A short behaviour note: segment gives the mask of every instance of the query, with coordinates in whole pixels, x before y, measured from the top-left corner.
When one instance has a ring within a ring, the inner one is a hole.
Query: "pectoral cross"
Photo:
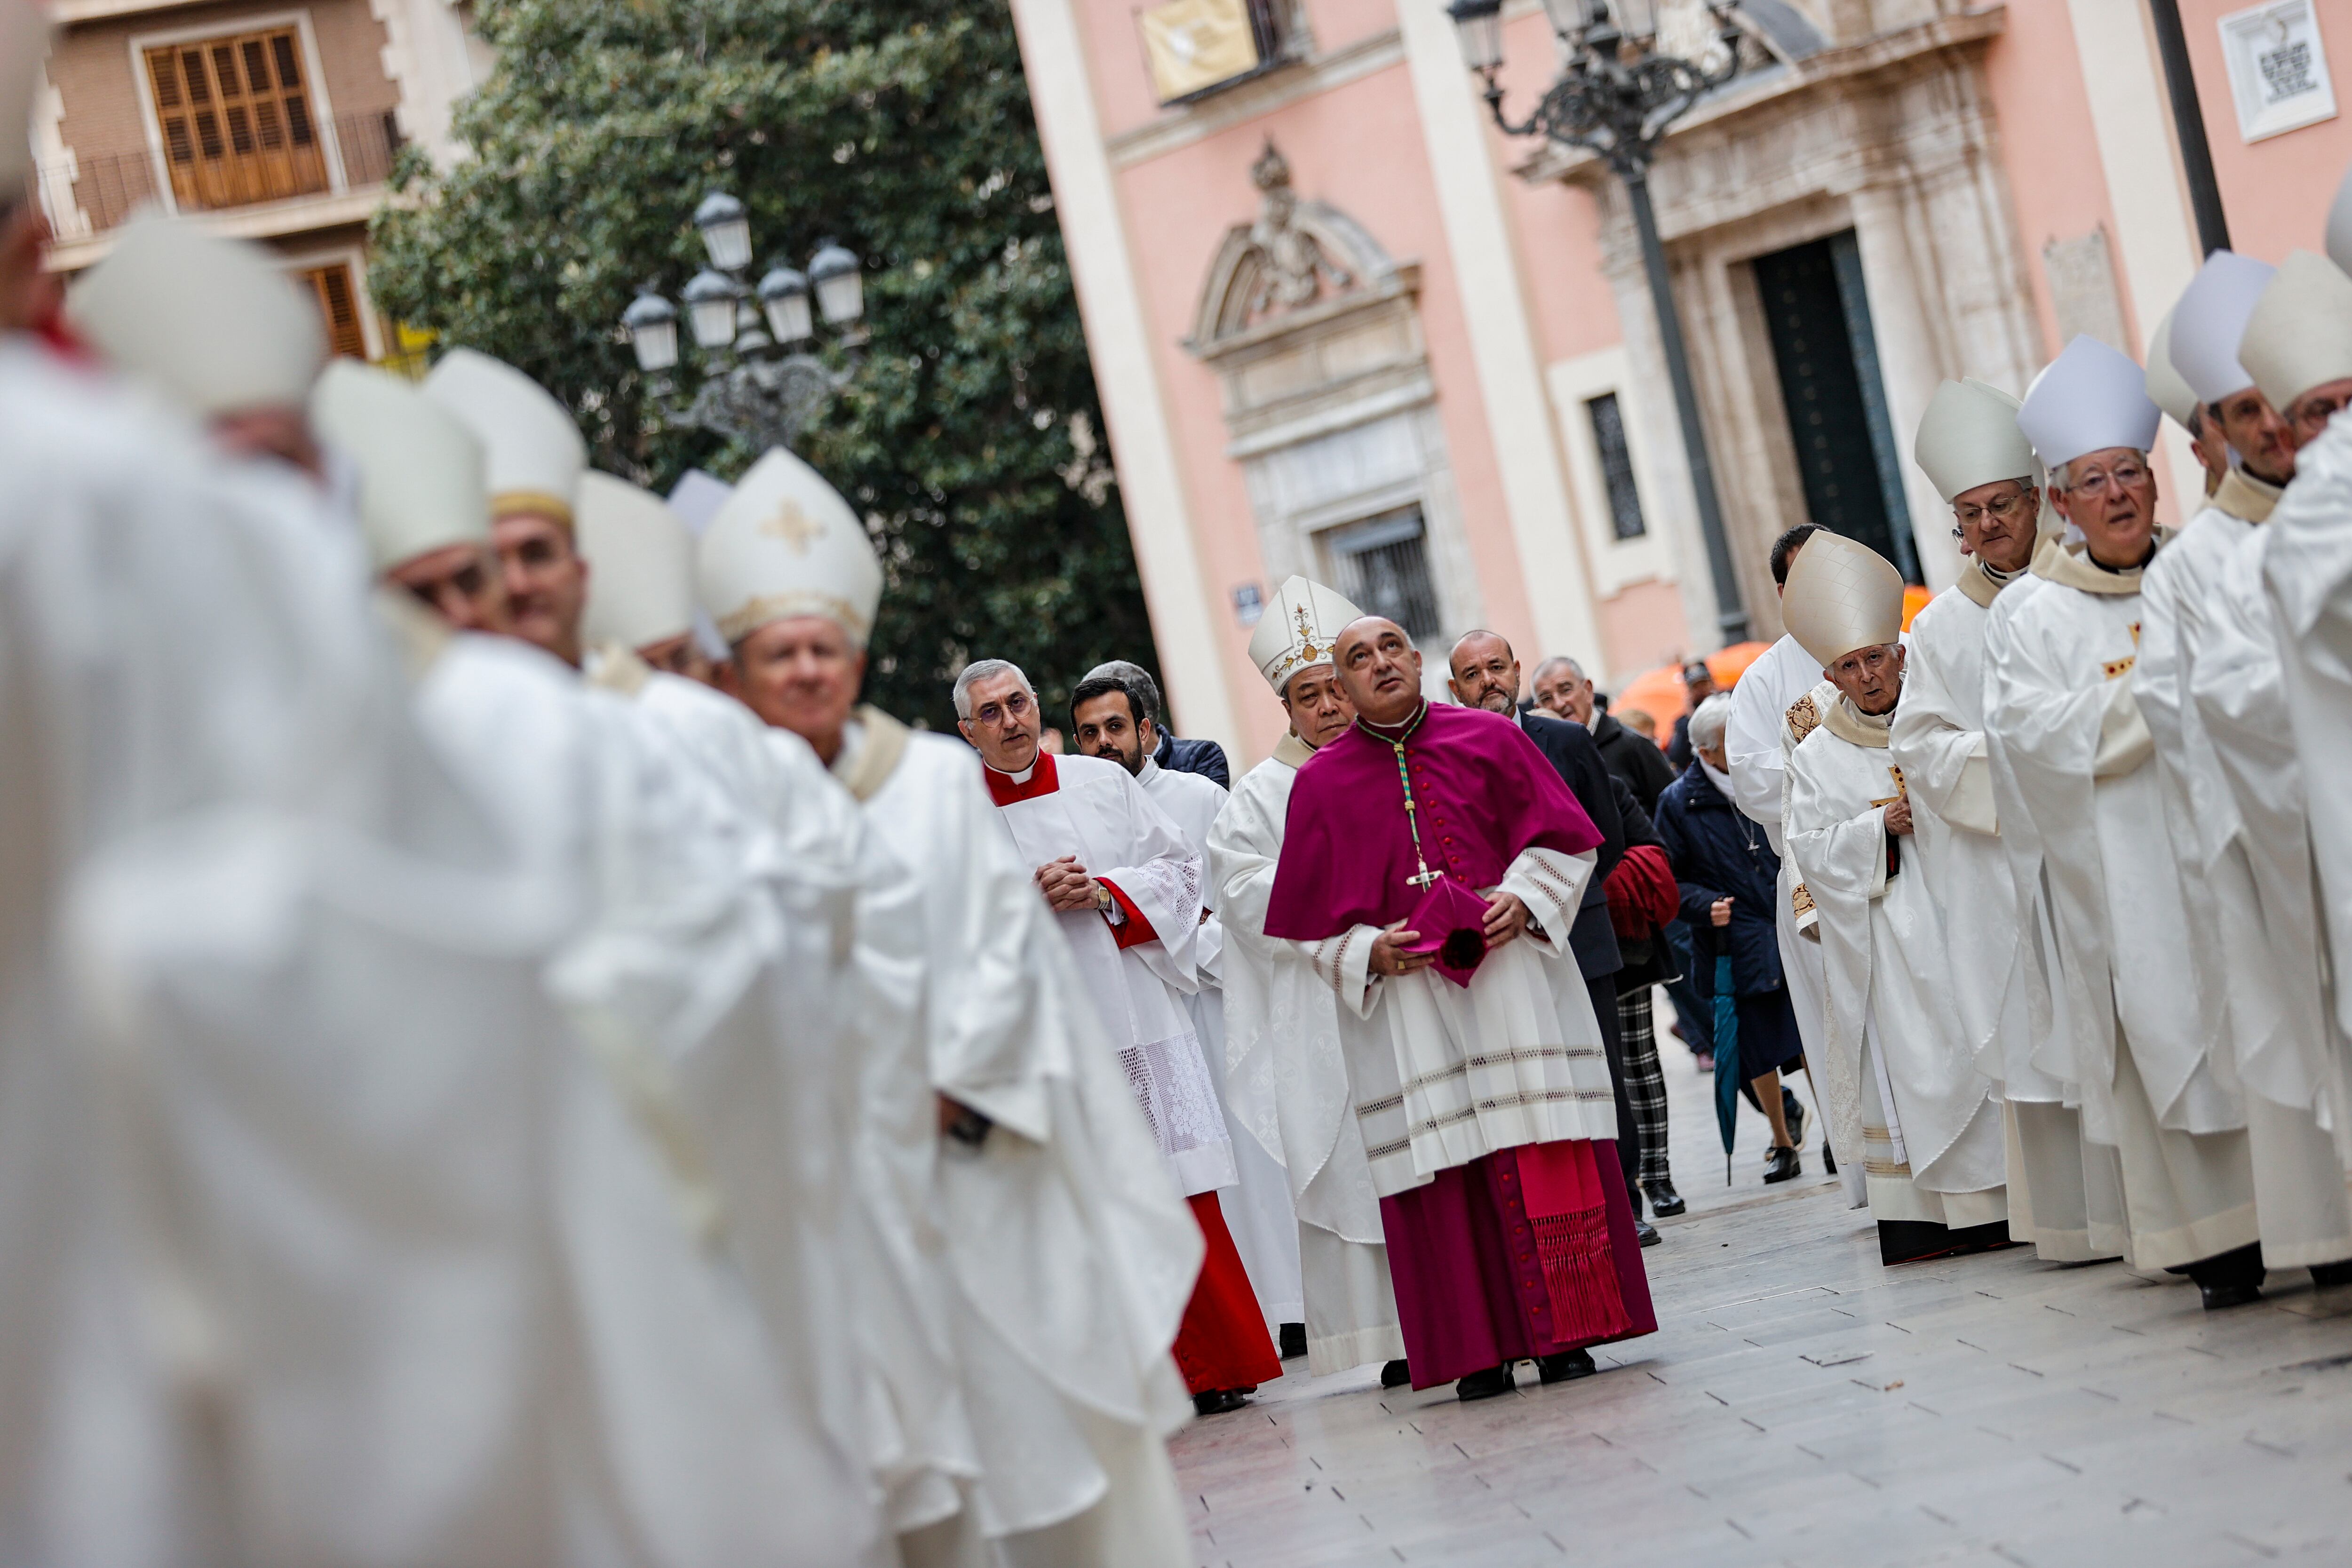
[[[1894,783],[1895,793],[1886,797],[1872,799],[1869,804],[1874,807],[1885,806],[1904,798],[1907,793],[1901,769],[1890,764],[1887,770]]]
[[[1430,870],[1423,862],[1418,874],[1405,879],[1409,884],[1425,889],[1427,886],[1441,879],[1444,873]]]
[[[1418,874],[1405,879],[1408,884],[1424,889],[1442,877],[1443,873],[1433,870],[1427,866],[1418,836],[1416,803],[1413,796],[1404,746],[1400,742],[1391,742],[1398,764],[1409,828],[1415,849]]]

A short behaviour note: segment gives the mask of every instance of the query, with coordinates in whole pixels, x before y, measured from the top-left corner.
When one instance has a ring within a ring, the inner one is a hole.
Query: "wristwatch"
[[[1108,886],[1097,881],[1094,887],[1093,895],[1094,906],[1097,912],[1109,915],[1116,907],[1116,901]]]

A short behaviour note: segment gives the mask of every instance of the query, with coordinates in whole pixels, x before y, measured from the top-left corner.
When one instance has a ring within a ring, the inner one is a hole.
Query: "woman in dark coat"
[[[1764,1180],[1772,1184],[1801,1174],[1801,1110],[1793,1124],[1783,1104],[1780,1073],[1802,1064],[1802,1047],[1782,975],[1774,916],[1779,860],[1764,830],[1739,813],[1708,773],[1723,768],[1722,733],[1728,699],[1704,703],[1692,721],[1694,759],[1685,772],[1661,794],[1654,826],[1679,883],[1681,911],[1694,942],[1694,980],[1702,996],[1713,999],[1718,956],[1728,953],[1738,1028],[1738,1069],[1748,1081],[1771,1124],[1773,1144],[1768,1153]]]

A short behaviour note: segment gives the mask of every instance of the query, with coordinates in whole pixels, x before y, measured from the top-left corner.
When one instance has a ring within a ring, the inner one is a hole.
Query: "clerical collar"
[[[1839,739],[1857,746],[1871,749],[1886,749],[1889,744],[1893,710],[1876,715],[1865,713],[1848,698],[1842,694],[1824,714],[1823,726]]]
[[[1148,784],[1154,776],[1163,771],[1153,757],[1146,756],[1143,760],[1141,767],[1136,772],[1135,776],[1139,784]]]
[[[1977,563],[1980,571],[1994,583],[2005,585],[2016,580],[2024,574],[2025,568],[2005,571],[1992,566],[1979,557]]]
[[[2090,564],[2104,572],[2117,575],[2140,573],[2149,564],[2157,552],[2157,542],[2151,537],[2146,552],[2138,561],[2129,565],[2115,566],[2099,561],[2085,546],[2081,557]]]
[[[1003,806],[1057,792],[1058,787],[1055,759],[1052,753],[1041,751],[1031,767],[1015,773],[1008,773],[991,767],[984,768],[984,779],[993,804]]]
[[[1402,724],[1392,726],[1378,724],[1360,713],[1354,721],[1372,737],[1393,745],[1402,743],[1409,739],[1427,716],[1429,710],[1428,700],[1423,698],[1414,713]]]

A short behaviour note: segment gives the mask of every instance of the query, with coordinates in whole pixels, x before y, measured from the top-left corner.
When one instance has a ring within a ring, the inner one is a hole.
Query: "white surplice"
[[[2004,1220],[2005,1149],[1994,1083],[1979,1067],[1954,1001],[1943,924],[1914,836],[1896,840],[1900,869],[1889,876],[1885,809],[1906,788],[1886,744],[1890,719],[1864,716],[1842,698],[1789,758],[1786,829],[1790,849],[1815,904],[1828,983],[1822,1068],[1839,1146],[1863,1149],[1870,1205],[1882,1220],[1920,1220],[1963,1228]],[[1864,1121],[1861,1085],[1865,1073],[1878,1079],[1894,1116],[1885,1130],[1894,1158],[1877,1157]]]
[[[1065,911],[1057,917],[1085,985],[1179,1185],[1187,1196],[1233,1186],[1236,1176],[1232,1139],[1183,997],[1199,986],[1197,969],[1204,873],[1181,832],[1119,763],[1088,756],[1044,757],[1017,776],[990,773],[991,788],[1024,797],[999,803],[999,819],[1023,865],[1034,868],[1067,856],[1118,891],[1149,923],[1157,938],[1121,949],[1108,917],[1090,909]],[[1037,788],[1039,769],[1051,769],[1053,788]]]
[[[960,742],[911,731],[866,708],[853,718],[834,766],[876,837],[919,882],[921,1057],[909,1067],[916,1083],[985,1114],[993,1124],[979,1148],[942,1143],[935,1131],[905,1142],[903,1179],[929,1193],[927,1242],[947,1259],[950,1317],[964,1402],[976,1429],[987,1434],[971,1523],[1013,1562],[1037,1566],[1062,1561],[1089,1511],[1106,1516],[1086,1538],[1107,1562],[1181,1564],[1183,1538],[1139,1526],[1177,1507],[1160,1436],[1189,1412],[1170,1353],[1202,1250],[1197,1226],[1177,1194],[1079,983],[1065,938],[994,819],[977,756]]]
[[[2280,1083],[2251,1064],[2243,1069],[2249,1085],[2289,1103],[2308,1103],[2334,1135],[2340,1161],[2352,1168],[2352,1041],[2338,1022],[2325,954],[2326,932],[2314,877],[2311,816],[2282,656],[2280,619],[2265,587],[2264,565],[2275,531],[2265,526],[2238,542],[2225,560],[2209,604],[2205,637],[2192,679],[2192,694],[2237,804],[2260,905],[2263,934],[2300,1051],[2284,1064],[2292,1074]]]
[[[2328,782],[2352,777],[2352,420],[2338,413],[2317,437],[2297,451],[2296,475],[2266,526],[2272,538],[2263,564],[2266,584],[2278,614],[2285,700],[2303,776],[2310,782],[2308,824],[2331,972],[2336,978],[2334,1001],[2338,1029],[2352,1035],[2352,808]]]
[[[193,427],[15,342],[0,343],[0,666],[1,766],[12,808],[0,822],[0,1534],[23,1561],[152,1564],[861,1562],[875,1532],[864,1488],[789,1405],[746,1294],[681,1220],[660,1159],[601,1068],[570,1043],[547,1005],[539,971],[588,919],[575,877],[547,873],[421,742],[355,546],[293,474],[222,466]],[[618,1319],[647,1342],[623,1363],[608,1357]],[[667,1469],[638,1465],[630,1437],[665,1451]]]
[[[1208,876],[1204,895],[1211,913],[1199,931],[1198,989],[1185,999],[1232,1139],[1237,1184],[1221,1202],[1223,1216],[1273,1335],[1283,1323],[1304,1322],[1297,1221],[1282,1164],[1234,1113],[1227,1080],[1230,1044],[1224,930],[1213,875],[1206,872],[1212,829],[1230,797],[1224,787],[1203,776],[1164,769],[1147,757],[1136,776],[1139,784],[1178,827]]]
[[[1614,1095],[1601,1037],[1567,937],[1598,855],[1528,847],[1517,856],[1496,888],[1476,889],[1483,899],[1511,892],[1526,905],[1532,924],[1522,936],[1487,953],[1465,988],[1427,968],[1394,977],[1373,974],[1369,963],[1381,929],[1365,923],[1321,941],[1293,943],[1339,1004],[1339,1029],[1353,1103],[1377,1194],[1384,1198],[1426,1184],[1437,1173],[1507,1148],[1566,1140],[1615,1139]]]
[[[1265,938],[1265,926],[1297,769],[1314,751],[1287,733],[1272,755],[1240,780],[1207,836],[1210,887],[1226,932],[1223,973],[1229,1033],[1226,1079],[1228,1118],[1237,1124],[1236,1145],[1246,1138],[1279,1160],[1296,1209],[1310,1373],[1319,1375],[1404,1356],[1380,1212],[1360,1126],[1353,1117],[1336,995],[1313,972],[1297,943]]]
[[[1984,637],[1994,598],[2040,581],[2021,575],[2005,584],[1971,561],[1957,582],[1916,614],[1908,634],[1906,676],[1889,741],[1894,763],[1901,768],[1915,819],[1911,852],[1918,857],[1943,921],[1955,1008],[1979,1069],[1998,1080],[2008,1126],[2007,1202],[2011,1234],[2053,1262],[2114,1256],[2120,1244],[2120,1209],[2103,1205],[2095,1228],[2090,1192],[2112,1193],[2111,1152],[2090,1155],[2109,1180],[2086,1179],[2079,1115],[2063,1080],[2035,1062],[2037,1047],[2048,1045],[2059,1019],[2045,957],[2053,946],[2029,818],[2002,823],[1984,716]],[[2022,884],[2011,857],[2021,849],[2030,858]]]
[[[1987,716],[1998,775],[2006,772],[2037,838],[2049,889],[2067,1021],[2068,1076],[2080,1089],[2085,1137],[2118,1149],[2130,1232],[2128,1256],[2143,1268],[2181,1265],[2255,1241],[2258,1234],[2242,1106],[2209,1063],[2180,880],[2189,872],[2167,833],[2152,739],[2130,682],[2142,615],[2138,572],[2112,573],[2049,540],[2032,567],[2040,585],[2001,595],[1987,621]]]
[[[2317,1117],[2315,1069],[2323,1046],[2313,1010],[2298,1013],[2265,926],[2246,824],[2193,695],[2224,563],[2269,515],[2279,492],[2233,468],[2207,504],[2160,552],[2143,575],[2141,651],[2132,677],[2137,699],[2153,735],[2168,817],[2176,843],[2194,843],[2199,859],[2182,886],[2192,932],[2189,955],[2227,1078],[2241,1085],[2265,1259],[2274,1266],[2331,1263],[2352,1258],[2352,1216],[2332,1138]]]

